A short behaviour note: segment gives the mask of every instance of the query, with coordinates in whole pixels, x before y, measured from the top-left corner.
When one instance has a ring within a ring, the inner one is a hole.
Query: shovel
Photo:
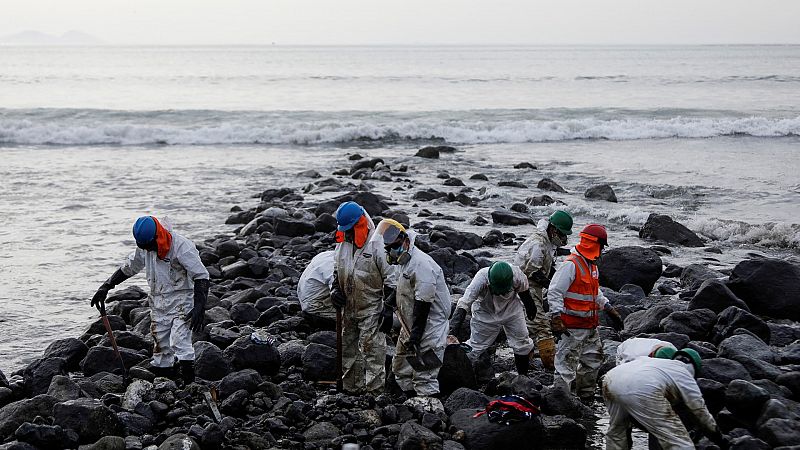
[[[124,361],[119,351],[114,334],[107,316],[105,308],[105,305],[101,304],[100,312],[102,321],[110,339],[113,349],[116,355],[120,362],[121,367],[123,372],[123,382],[127,382],[128,378],[128,373],[124,363]]]
[[[406,355],[406,359],[411,367],[417,372],[426,371],[438,368],[442,366],[442,362],[436,354],[433,349],[429,349],[420,355],[418,354]],[[397,314],[402,327],[406,334],[410,336],[410,331],[404,319],[400,313]]]

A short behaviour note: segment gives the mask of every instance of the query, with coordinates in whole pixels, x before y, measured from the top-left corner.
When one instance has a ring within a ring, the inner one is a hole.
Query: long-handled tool
[[[436,354],[433,349],[429,349],[420,355],[418,354],[411,354],[405,356],[409,364],[416,371],[425,371],[435,369],[441,367],[443,363],[439,357]],[[397,316],[405,333],[410,336],[410,330],[405,321],[401,313],[398,311]],[[407,351],[412,349],[405,348]]]
[[[337,347],[336,372],[337,376],[336,383],[337,392],[343,392],[343,383],[342,379],[343,375],[342,360],[343,356],[342,345],[342,313],[341,308],[336,308],[336,327]]]
[[[116,355],[119,360],[122,370],[123,382],[127,381],[128,377],[128,373],[123,360],[122,356],[119,351],[114,334],[107,316],[104,304],[101,304],[100,309],[101,317],[102,321],[110,339],[113,349]]]

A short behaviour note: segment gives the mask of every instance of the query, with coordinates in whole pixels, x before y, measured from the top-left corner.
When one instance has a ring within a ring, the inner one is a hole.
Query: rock
[[[314,223],[308,221],[278,218],[275,222],[275,234],[283,236],[293,237],[311,235],[315,233],[316,229]]]
[[[47,395],[52,396],[60,402],[77,399],[81,394],[79,386],[67,376],[57,375],[53,377],[48,389]]]
[[[158,448],[158,450],[201,450],[200,446],[190,437],[185,434],[174,434],[166,439]]]
[[[107,315],[112,331],[122,331],[126,330],[126,324],[123,318],[119,316],[115,315]],[[106,329],[103,323],[102,319],[98,319],[91,324],[85,333],[85,335],[94,335],[96,334],[103,335],[107,333]]]
[[[542,416],[541,418],[544,429],[544,437],[543,441],[546,443],[553,443],[559,448],[579,449],[586,448],[587,431],[585,427],[571,419],[563,416]]]
[[[126,331],[115,331],[114,335],[118,346],[137,351],[151,352],[153,347],[152,336],[150,341],[137,333]],[[106,334],[98,344],[106,347],[112,347],[111,340]]]
[[[221,267],[222,277],[226,279],[231,280],[241,277],[249,277],[253,275],[251,271],[249,266],[246,261],[239,260],[229,264]]]
[[[443,415],[445,412],[444,406],[439,399],[433,397],[423,396],[418,396],[406,400],[403,405],[407,407],[412,411],[416,411],[420,416],[424,413],[430,413],[438,415]]]
[[[767,323],[770,330],[770,344],[774,346],[778,346],[782,347],[790,344],[796,340],[800,339],[800,327],[794,325],[774,323]]]
[[[516,169],[531,169],[536,170],[537,168],[536,166],[528,162],[520,162],[522,163],[515,164],[513,167]]]
[[[543,428],[540,420],[537,416],[530,420],[513,423],[509,425],[490,422],[486,414],[473,419],[476,409],[462,409],[450,416],[451,429],[462,431],[464,438],[462,442],[467,449],[492,449],[517,448],[524,445],[523,443],[533,444],[542,441]]]
[[[510,187],[517,188],[526,189],[529,187],[523,183],[516,181],[501,181],[497,183],[499,187]]]
[[[425,147],[418,150],[414,156],[431,159],[439,159],[440,155],[439,150],[435,147]]]
[[[64,443],[65,437],[63,429],[59,426],[54,426],[38,424],[34,424],[29,422],[25,422],[15,431],[14,435],[18,441],[28,443],[42,449],[57,449],[64,448]]]
[[[23,376],[25,383],[25,391],[28,396],[34,396],[47,393],[50,383],[55,375],[67,375],[67,363],[66,359],[58,357],[51,357],[37,360],[29,364],[23,371]]]
[[[272,376],[277,374],[281,366],[280,355],[276,348],[271,344],[265,343],[261,344],[253,342],[248,335],[240,337],[224,350],[223,354],[225,358],[229,359],[234,369],[239,370],[250,368],[255,370],[264,375]]]
[[[774,447],[791,446],[795,446],[800,445],[800,421],[789,419],[783,419],[775,418],[767,421],[758,428],[758,437],[762,439],[770,445]]]
[[[154,388],[153,383],[145,380],[135,379],[128,385],[122,398],[121,407],[132,412],[140,403],[144,401],[147,396]]]
[[[195,370],[196,376],[202,379],[210,381],[218,381],[231,372],[232,368],[229,361],[224,356],[222,350],[212,343],[205,341],[199,341],[194,344],[195,354]]]
[[[310,381],[336,381],[336,350],[328,346],[315,343],[311,343],[306,348],[302,356],[302,362],[304,378]]]
[[[246,412],[245,408],[245,404],[248,400],[249,394],[247,390],[241,389],[228,396],[220,405],[220,410],[223,414],[231,416],[244,416]]]
[[[471,360],[467,356],[466,352],[461,346],[455,345],[448,345],[445,349],[444,355],[442,360],[443,364],[438,373],[438,379],[440,386],[440,391],[446,395],[460,388],[464,388],[477,389],[477,383]]]
[[[382,212],[388,209],[388,205],[384,202],[382,197],[367,191],[353,191],[335,198],[334,200],[319,203],[314,213],[318,216],[323,212],[332,213],[336,210],[341,203],[349,201],[354,201],[360,205],[373,217],[380,216]]]
[[[534,219],[530,215],[526,214],[517,213],[507,210],[496,210],[491,213],[493,223],[508,225],[514,225],[535,224]]]
[[[644,224],[639,232],[639,237],[643,239],[652,240],[657,240],[681,245],[691,247],[701,247],[705,245],[702,239],[693,232],[680,223],[676,222],[669,216],[652,213]]]
[[[735,306],[730,306],[721,312],[714,326],[712,333],[712,342],[717,344],[724,339],[733,335],[737,329],[745,329],[753,333],[766,343],[770,342],[771,332],[769,326],[761,319],[745,310]]]
[[[729,278],[728,286],[736,295],[747,303],[753,313],[779,319],[800,320],[800,264],[773,258],[746,259],[735,266]]]
[[[260,374],[254,370],[250,369],[247,369],[229,374],[222,379],[219,385],[219,391],[220,399],[224,399],[226,398],[235,392],[243,389],[251,393],[253,393],[257,391],[260,384],[264,381]]]
[[[302,366],[302,356],[307,345],[301,340],[293,340],[288,342],[283,343],[278,346],[278,350],[281,356],[282,365],[283,367],[298,366]]]
[[[665,333],[656,333],[643,335],[641,336],[661,340],[672,343],[678,349],[686,347],[686,346],[690,341],[690,337],[684,334],[671,332]]]
[[[86,376],[90,376],[102,372],[116,373],[121,375],[123,372],[118,358],[113,348],[97,346],[91,348],[84,359],[81,363],[82,370]],[[131,367],[146,359],[147,356],[126,348],[120,346],[119,351],[124,363],[125,367]]]
[[[0,369],[0,387],[4,388],[8,388],[9,384],[7,379],[3,372]]]
[[[263,257],[258,256],[247,259],[247,265],[251,273],[256,277],[263,277],[268,276],[270,269],[269,261]]]
[[[450,414],[462,409],[471,409],[482,410],[489,403],[490,398],[481,392],[476,390],[465,387],[460,387],[451,393],[447,398],[444,404],[445,411]]]
[[[604,253],[598,264],[600,286],[606,286],[618,292],[624,284],[634,284],[640,286],[647,295],[651,292],[655,283],[661,275],[663,262],[657,253],[647,248],[636,246],[626,246],[611,249]]]
[[[717,279],[708,279],[703,282],[688,305],[688,310],[706,308],[718,313],[731,306],[734,306],[743,309],[748,309],[747,305],[740,299],[721,281]]]
[[[201,449],[205,449],[216,450],[220,448],[224,440],[225,435],[221,427],[215,423],[209,423],[204,427],[202,432],[199,437]]]
[[[320,178],[322,177],[320,173],[315,170],[311,169],[303,171],[302,171],[297,174],[298,177],[313,178]]]
[[[29,399],[25,399],[10,403],[0,409],[0,440],[7,437],[11,436],[19,426],[26,422],[33,422],[36,416],[41,416],[46,417],[51,415],[53,407],[56,403],[57,399],[48,395],[39,395]]]
[[[691,264],[680,270],[680,281],[681,285],[688,290],[697,290],[701,286],[703,282],[709,279],[721,278],[725,275],[719,272],[699,264]]]
[[[413,197],[414,200],[427,201],[435,200],[436,199],[443,198],[447,197],[447,193],[434,190],[435,189],[428,188],[428,189],[416,192]]]
[[[412,421],[408,421],[401,426],[397,441],[397,448],[401,450],[442,450],[442,438],[428,429]]]
[[[121,437],[117,436],[105,436],[96,441],[95,443],[79,447],[79,450],[132,450],[127,447],[126,440]]]
[[[660,331],[660,325],[661,321],[671,314],[673,310],[670,306],[664,305],[654,305],[647,309],[630,313],[624,320],[624,330],[627,335],[634,336],[641,333],[651,333]]]
[[[443,183],[444,186],[449,186],[454,187],[465,186],[464,182],[457,178],[447,178]]]
[[[235,340],[239,338],[239,333],[219,326],[212,326],[208,333],[208,341],[223,350],[231,345]]]
[[[538,196],[533,196],[526,198],[525,203],[532,206],[546,206],[552,204],[556,202],[553,198],[548,195],[542,195]]]
[[[353,174],[362,169],[368,169],[372,170],[379,164],[385,164],[384,160],[380,158],[370,158],[366,159],[360,159],[350,167],[349,174]]]
[[[751,377],[742,364],[732,360],[724,358],[710,358],[702,361],[702,367],[697,377],[707,378],[721,383],[726,384],[736,379],[740,379],[750,381]]]
[[[149,433],[153,431],[153,421],[149,418],[142,415],[130,412],[119,412],[117,416],[126,434],[129,435],[141,436]]]
[[[144,299],[149,295],[141,287],[135,285],[129,286],[123,289],[119,289],[109,294],[106,300],[107,305],[109,303],[118,302],[126,300],[139,300]]]
[[[457,274],[465,274],[471,278],[479,269],[477,262],[473,259],[467,257],[462,254],[457,254],[452,248],[439,248],[428,253],[442,269],[446,277],[450,278]]]
[[[336,426],[329,422],[318,422],[313,425],[303,433],[306,441],[315,444],[319,444],[326,445],[341,434],[340,430]]]
[[[567,192],[558,184],[550,178],[543,178],[536,184],[539,189],[563,193]]]
[[[308,337],[308,342],[324,345],[335,349],[337,344],[336,332],[332,331],[319,331],[312,334]]]
[[[717,315],[712,311],[708,309],[698,309],[690,311],[675,311],[661,321],[660,326],[664,331],[684,334],[688,336],[693,340],[705,340],[712,329],[717,319]]]
[[[497,229],[491,229],[483,236],[482,241],[485,246],[492,246],[492,247],[500,245],[504,242],[505,239],[502,232]]]
[[[335,218],[332,214],[328,213],[321,213],[316,219],[314,223],[315,229],[318,232],[327,233],[335,231],[337,228],[337,223]]]
[[[240,246],[238,242],[232,239],[221,242],[216,246],[215,253],[221,258],[232,256],[236,257],[241,250]]]
[[[475,180],[488,181],[488,177],[485,174],[479,173],[471,175],[470,178],[470,180]]]
[[[726,385],[721,383],[720,382],[705,378],[697,378],[697,383],[708,408],[712,415],[716,415],[721,410],[725,407],[726,399]]]
[[[549,415],[563,415],[575,419],[588,418],[593,417],[594,414],[590,408],[582,403],[574,396],[562,389],[550,386],[546,387],[542,390],[542,402],[540,406],[543,413]]]
[[[775,382],[780,385],[789,388],[795,397],[796,398],[800,398],[800,371],[793,371],[791,372],[784,373],[775,378]]]
[[[762,409],[756,425],[761,426],[769,420],[773,418],[780,418],[796,420],[800,420],[800,414],[789,409],[784,403],[777,399],[769,399],[764,405]]]
[[[781,370],[777,366],[759,359],[746,355],[740,355],[731,356],[732,359],[742,364],[748,372],[753,380],[774,380],[781,374]]]
[[[511,207],[510,209],[515,212],[522,213],[528,213],[531,211],[530,210],[527,205],[526,205],[522,203],[514,203]]]
[[[782,364],[800,364],[800,341],[797,341],[783,348],[781,352],[781,356]]]
[[[84,443],[94,442],[103,436],[112,435],[118,435],[123,432],[123,428],[116,414],[99,400],[86,398],[81,398],[61,403],[55,405],[52,412],[55,424],[76,431],[80,437],[80,441]]]
[[[44,350],[43,358],[61,357],[65,359],[67,364],[67,370],[74,371],[78,371],[80,362],[86,355],[88,351],[87,345],[79,339],[75,338],[67,338],[54,341]]]
[[[584,196],[590,199],[604,200],[610,202],[618,202],[616,195],[611,186],[607,184],[602,184],[595,186],[591,187],[585,191]]]
[[[231,319],[238,324],[244,324],[254,322],[258,319],[261,313],[253,304],[247,303],[239,303],[232,306],[230,310],[230,315]]]
[[[450,229],[439,229],[437,230],[433,230],[430,234],[430,242],[437,247],[448,247],[457,250],[471,250],[479,248],[483,245],[483,239],[475,233],[465,232],[461,232]]]
[[[758,417],[763,405],[770,399],[769,393],[765,390],[745,380],[733,380],[728,385],[726,391],[726,405],[729,411],[749,421],[755,422]]]

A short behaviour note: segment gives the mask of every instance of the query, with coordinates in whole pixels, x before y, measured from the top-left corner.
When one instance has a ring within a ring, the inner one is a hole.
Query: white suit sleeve
[[[551,281],[548,289],[547,298],[550,309],[550,314],[554,315],[562,312],[564,308],[563,305],[563,297],[575,279],[576,269],[574,263],[570,261],[566,261],[558,268]]]
[[[529,284],[528,279],[525,273],[521,269],[516,266],[512,266],[512,269],[514,277],[514,292],[521,292],[529,290]]]
[[[601,309],[602,309],[606,306],[605,305],[609,303],[609,300],[604,295],[601,289],[598,289],[598,294],[596,298],[596,302],[600,308]]]
[[[520,249],[515,259],[515,264],[518,265],[525,275],[529,277],[534,273],[540,271],[544,260],[544,256],[542,246],[540,242],[536,241],[537,242],[532,242],[530,246],[523,245]]]
[[[457,306],[458,308],[462,308],[470,311],[473,303],[479,298],[480,294],[488,285],[488,269],[480,269],[477,273],[466,289],[463,296],[459,300]]]
[[[713,417],[707,409],[701,392],[694,378],[693,378],[687,370],[684,375],[682,372],[681,375],[673,374],[673,378],[677,385],[681,396],[686,407],[692,412],[702,425],[710,431],[716,430],[717,425]]]
[[[419,301],[427,303],[434,303],[436,300],[436,289],[435,278],[432,270],[426,270],[421,274],[417,274],[416,281],[414,288],[415,292],[415,301]]]
[[[120,269],[126,276],[131,277],[137,274],[144,268],[145,264],[145,251],[137,247],[135,251],[129,254],[123,263]]]
[[[193,242],[187,240],[184,244],[181,245],[176,254],[178,261],[185,269],[190,279],[194,280],[205,279],[209,279],[209,274],[206,268],[200,259],[199,254]]]

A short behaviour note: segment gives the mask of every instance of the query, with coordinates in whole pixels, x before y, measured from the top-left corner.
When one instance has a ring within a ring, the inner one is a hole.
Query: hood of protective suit
[[[549,223],[548,219],[541,219],[536,223],[536,228],[541,231],[546,232],[549,225]]]
[[[167,256],[172,245],[171,224],[167,218],[162,219],[164,223],[163,225],[155,216],[151,216],[155,222],[156,228],[156,233],[155,237],[157,246],[157,255],[159,259],[164,260]]]
[[[368,213],[365,210],[362,216],[353,227],[354,233],[355,233],[354,244],[359,249],[364,247],[364,246],[370,238],[373,230],[375,229],[375,225]],[[345,241],[345,231],[335,231],[335,242],[340,243]]]

